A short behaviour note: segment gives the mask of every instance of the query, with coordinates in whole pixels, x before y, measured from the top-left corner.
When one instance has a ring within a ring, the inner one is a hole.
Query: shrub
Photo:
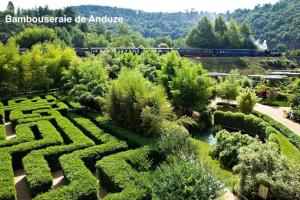
[[[171,164],[164,164],[157,169],[153,174],[152,183],[152,187],[153,199],[168,200],[179,199],[177,200],[194,199],[201,199],[205,200],[212,199],[216,199],[222,195],[223,191],[223,186],[212,174],[209,168],[205,166],[205,164],[198,160],[180,160],[176,162]]]
[[[49,28],[40,28],[34,27],[36,28],[27,28],[23,31],[19,33],[19,34],[15,36],[16,43],[22,48],[31,48],[34,44],[46,42],[46,41],[51,42],[57,39],[57,36],[54,30]]]
[[[231,169],[234,165],[238,164],[238,156],[240,148],[248,145],[256,141],[257,140],[248,135],[239,133],[240,132],[231,133],[225,130],[221,130],[223,131],[218,132],[216,136],[217,143],[212,148],[210,153],[213,158],[220,160],[220,163],[225,167]]]
[[[173,122],[165,122],[163,126],[163,130],[160,138],[158,141],[158,149],[159,151],[167,156],[171,156],[188,157],[195,157],[196,151],[197,153],[196,146],[191,142],[189,133],[184,127],[180,126]]]
[[[255,93],[250,90],[251,89],[246,89],[245,91],[240,94],[237,98],[237,102],[239,110],[243,113],[246,114],[250,114],[253,110],[254,107],[258,100],[258,98]]]
[[[236,166],[234,170],[239,174],[240,187],[238,189],[241,194],[247,198],[252,199],[258,199],[258,192],[260,185],[265,185],[268,189],[268,194],[267,192],[268,199],[299,199],[300,189],[300,177],[299,166],[295,163],[289,163],[289,161],[275,149],[269,144],[263,144],[259,142],[255,142],[246,147],[242,149],[239,156],[240,164]]]
[[[227,100],[228,103],[233,100],[235,100],[239,93],[240,86],[238,81],[234,75],[231,75],[228,77],[223,81],[219,84],[217,86],[217,92],[218,96],[219,96],[224,99]]]
[[[213,83],[211,79],[206,71],[202,69],[202,65],[192,66],[186,63],[180,68],[175,69],[176,76],[169,82],[169,85],[172,98],[174,102],[177,107],[181,107],[188,110],[195,110],[199,111],[203,110],[208,103],[209,99],[212,94],[212,83]]]
[[[135,69],[131,70],[123,68],[118,79],[113,81],[109,92],[106,98],[106,105],[107,111],[111,118],[119,123],[123,126],[127,127],[144,135],[159,134],[162,121],[169,119],[173,115],[172,108],[164,92],[163,88],[155,85],[145,78]]]

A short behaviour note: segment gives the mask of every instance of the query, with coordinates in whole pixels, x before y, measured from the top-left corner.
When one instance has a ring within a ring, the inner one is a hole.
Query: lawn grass
[[[274,106],[283,107],[289,107],[290,105],[290,103],[286,101],[272,101],[262,100],[260,103],[264,105]]]
[[[196,144],[199,148],[199,158],[205,162],[211,169],[215,176],[219,178],[219,180],[223,182],[230,190],[234,190],[233,189],[237,183],[238,177],[238,175],[233,173],[231,170],[222,168],[219,161],[217,160],[212,159],[212,158],[209,154],[210,148],[211,150],[211,145],[208,144],[204,142],[194,139],[192,139],[193,143]]]
[[[296,148],[285,136],[281,134],[277,134],[278,139],[280,147],[281,150],[284,155],[290,160],[294,161],[298,163],[300,163],[300,153],[299,149]]]

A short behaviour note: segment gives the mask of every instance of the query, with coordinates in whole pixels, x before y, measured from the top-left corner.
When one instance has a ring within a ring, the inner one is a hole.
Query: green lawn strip
[[[284,136],[288,138],[289,141],[293,144],[299,149],[300,149],[300,136],[299,136],[295,133],[279,122],[270,117],[269,116],[257,111],[254,111],[253,114],[257,116],[267,122],[273,127],[283,134]]]
[[[299,149],[294,146],[285,136],[280,133],[281,134],[277,134],[277,136],[279,143],[280,148],[282,152],[289,160],[293,160],[299,163],[300,163],[300,153]]]
[[[16,200],[16,189],[14,183],[14,175],[12,165],[12,158],[8,153],[2,152],[1,151],[0,158],[0,199],[3,200]]]
[[[262,103],[260,104],[272,106],[283,107],[289,107],[290,105],[290,103],[286,101],[273,101],[263,100],[259,102]]]
[[[194,139],[192,139],[193,143],[197,145],[199,148],[199,159],[203,161],[207,164],[207,165],[212,171],[212,173],[230,189],[233,189],[234,185],[236,184],[238,179],[238,175],[233,173],[231,170],[222,168],[219,161],[217,160],[212,159],[212,158],[209,154],[210,149],[212,148],[211,145],[208,144],[204,142]]]

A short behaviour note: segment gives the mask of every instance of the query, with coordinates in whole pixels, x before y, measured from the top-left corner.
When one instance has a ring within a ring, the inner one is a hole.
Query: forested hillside
[[[206,16],[210,19],[214,19],[216,15],[215,13],[201,12],[192,11],[186,12],[167,13],[157,12],[147,12],[121,8],[101,6],[86,5],[88,6],[77,6],[73,7],[76,13],[85,16],[95,15],[96,16],[120,16],[124,18],[124,22],[130,25],[133,30],[141,33],[144,37],[148,37],[155,38],[165,36],[169,36],[173,39],[177,39],[181,37],[185,37],[188,33],[191,27],[197,24],[198,20],[202,17]]]
[[[244,22],[250,25],[256,39],[267,40],[269,46],[274,48],[281,43],[286,45],[290,48],[300,48],[300,0],[282,0],[277,3],[273,5],[269,4],[263,5],[257,5],[254,10],[244,9],[240,9],[227,16],[229,18],[233,18],[239,22]]]

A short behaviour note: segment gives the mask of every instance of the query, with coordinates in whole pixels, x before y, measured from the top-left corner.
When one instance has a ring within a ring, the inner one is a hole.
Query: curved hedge
[[[147,171],[152,166],[146,165],[148,157],[151,152],[147,146],[141,148],[120,153],[106,157],[101,160],[96,164],[97,172],[98,177],[101,184],[105,185],[111,194],[109,194],[103,199],[108,200],[125,200],[129,199],[133,200],[144,199],[150,199],[150,191],[147,185],[147,181],[145,177],[143,180],[143,174],[137,171],[135,168],[139,168],[142,171]]]
[[[243,131],[254,137],[257,136],[262,140],[267,140],[269,136],[273,133],[277,134],[278,132],[277,130],[273,128],[270,124],[259,118],[253,115],[246,115],[242,113],[225,112],[221,111],[216,111],[214,114],[215,125],[220,125],[230,129]]]
[[[299,136],[295,133],[279,122],[276,121],[270,117],[264,114],[257,111],[254,111],[253,114],[257,116],[267,122],[273,127],[279,131],[285,136],[287,137],[289,141],[293,144],[299,149],[300,149],[300,136]]]

